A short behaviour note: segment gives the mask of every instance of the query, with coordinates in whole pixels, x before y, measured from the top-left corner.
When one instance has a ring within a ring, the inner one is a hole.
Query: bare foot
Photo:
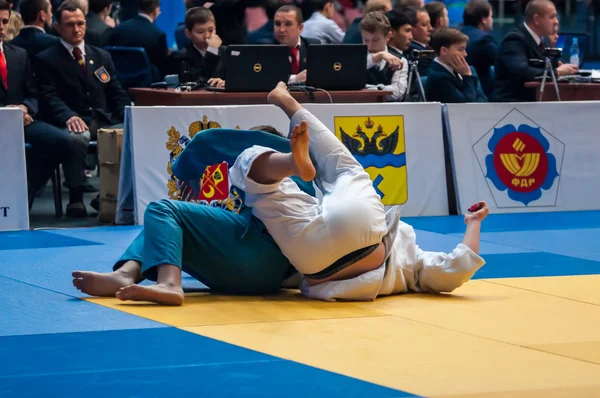
[[[300,125],[296,125],[290,135],[290,145],[294,162],[294,174],[306,181],[310,181],[314,179],[316,174],[316,170],[309,155],[309,146],[310,138],[308,128],[308,124],[306,121],[302,121]]]
[[[116,293],[116,297],[120,300],[125,301],[129,300],[134,301],[145,301],[152,302],[163,305],[180,306],[184,300],[184,295],[182,287],[169,284],[158,284],[147,286],[133,284],[122,288]]]
[[[268,94],[267,101],[269,103],[277,106],[281,106],[283,98],[291,97],[287,89],[287,85],[283,82],[279,82],[276,87]]]
[[[123,287],[131,285],[138,282],[135,277],[126,273],[117,271],[108,273],[102,273],[82,271],[75,271],[72,273],[73,279],[73,285],[79,290],[84,293],[92,296],[109,297],[114,297],[116,292]]]

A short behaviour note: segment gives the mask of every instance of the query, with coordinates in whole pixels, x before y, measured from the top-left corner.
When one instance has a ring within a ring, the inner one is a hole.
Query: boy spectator
[[[214,16],[210,10],[204,7],[196,7],[188,10],[185,19],[185,35],[191,40],[191,44],[187,46],[176,55],[176,59],[179,65],[179,74],[181,83],[198,81],[204,78],[210,84],[216,86],[223,86],[223,73],[224,47],[221,40],[216,32],[216,25]]]
[[[425,88],[428,101],[448,103],[487,102],[487,98],[479,88],[479,80],[472,72],[470,67],[466,61],[468,37],[457,29],[449,28],[444,28],[433,33],[431,44],[437,56],[432,64],[431,64]]]
[[[369,54],[367,60],[367,84],[379,86],[383,89],[393,92],[389,100],[394,101],[400,101],[406,93],[408,78],[408,68],[407,61],[403,58],[399,58],[391,53],[388,44],[392,36],[390,22],[384,14],[378,11],[367,14],[360,23],[360,28],[363,39],[363,43],[367,46]]]

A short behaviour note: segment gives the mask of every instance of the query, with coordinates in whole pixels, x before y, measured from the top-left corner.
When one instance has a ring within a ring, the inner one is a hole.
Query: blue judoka
[[[265,294],[279,291],[284,280],[294,274],[295,270],[270,236],[262,222],[252,215],[252,211],[244,205],[244,193],[232,187],[243,203],[235,212],[218,207],[173,200],[160,200],[149,204],[144,214],[144,228],[117,262],[110,273],[98,273],[79,271],[73,272],[73,285],[88,295],[113,297],[123,287],[138,283],[145,279],[157,281],[163,265],[168,264],[177,267],[206,285],[213,291],[246,294]],[[195,198],[198,194],[199,183],[207,166],[226,162],[230,167],[244,150],[255,145],[265,146],[284,153],[290,153],[290,143],[288,139],[268,132],[257,130],[210,129],[198,132],[172,165],[172,171],[179,181],[183,181],[193,188]],[[315,192],[312,184],[295,177],[294,180],[302,191],[314,196]],[[174,285],[181,285],[180,275],[178,280],[172,281]],[[147,301],[157,301],[152,297],[148,297]],[[166,301],[161,304],[178,304]]]

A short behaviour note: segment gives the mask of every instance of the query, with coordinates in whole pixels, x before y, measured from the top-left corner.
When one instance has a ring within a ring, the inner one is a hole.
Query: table
[[[268,92],[220,92],[204,91],[178,92],[172,89],[131,88],[129,91],[136,106],[172,106],[217,105],[248,105],[267,104],[267,98]],[[386,97],[392,95],[392,91],[369,90],[365,89],[354,91],[329,91],[333,103],[367,103],[386,102]],[[302,92],[292,92],[293,97],[301,103],[330,103],[331,101],[327,93],[320,91],[309,94]]]
[[[560,95],[562,101],[585,101],[600,100],[600,83],[558,83]],[[551,80],[545,85],[543,101],[557,101],[556,90]],[[541,82],[525,82],[525,87],[536,89],[536,97],[539,101]]]

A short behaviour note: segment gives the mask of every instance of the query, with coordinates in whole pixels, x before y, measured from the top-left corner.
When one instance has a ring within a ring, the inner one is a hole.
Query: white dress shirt
[[[203,50],[198,47],[195,45],[194,44],[194,48],[201,53],[203,57],[206,56],[206,53],[209,52],[213,54],[218,56],[219,55],[219,51],[217,48],[210,46],[208,46],[206,50]]]
[[[538,46],[539,46],[542,40],[540,36],[538,35],[525,23],[524,25],[526,29],[531,35]]]
[[[330,44],[341,43],[344,37],[344,33],[340,27],[338,26],[336,22],[324,16],[324,15],[317,11],[313,13],[309,19],[304,23],[303,36],[319,40],[324,44]]]
[[[138,13],[138,16],[140,16],[148,20],[149,22],[154,23],[153,19],[149,16],[143,13]]]
[[[446,64],[443,62],[437,57],[434,60],[434,62],[436,62],[441,65],[447,70],[454,75],[457,75],[462,81],[462,75],[458,74],[450,65]]]
[[[399,70],[394,71],[392,78],[391,84],[383,86],[382,89],[393,93],[390,99],[394,101],[399,101],[405,96],[408,84],[408,71],[409,67],[406,58],[400,58],[403,67]],[[373,54],[369,53],[367,56],[367,69],[377,66],[381,72],[386,66],[387,62],[383,59],[376,63],[373,60]],[[387,46],[383,52],[389,53]]]

